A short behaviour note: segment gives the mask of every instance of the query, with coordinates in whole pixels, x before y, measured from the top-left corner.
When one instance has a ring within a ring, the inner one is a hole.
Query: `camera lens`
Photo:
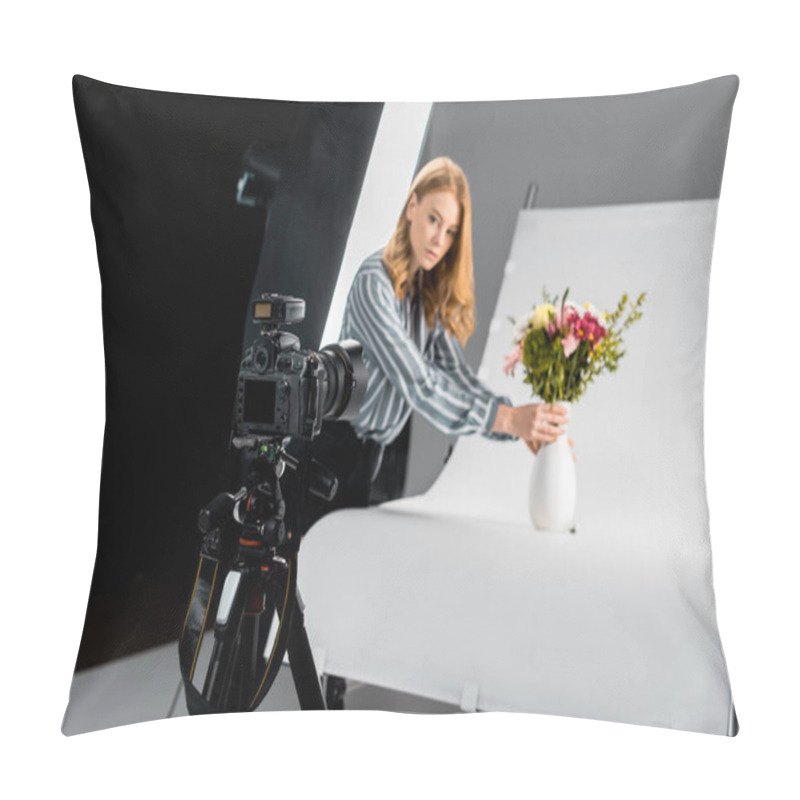
[[[326,346],[318,354],[325,371],[321,388],[322,394],[323,419],[353,419],[357,414],[366,391],[367,375],[362,353],[362,346],[354,340],[345,340],[338,343]]]

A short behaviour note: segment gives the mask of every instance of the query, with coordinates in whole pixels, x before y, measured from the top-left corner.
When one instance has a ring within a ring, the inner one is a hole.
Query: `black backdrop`
[[[305,347],[316,347],[323,328],[382,108],[381,104],[309,104],[199,96],[124,88],[76,76],[73,82],[76,113],[91,194],[91,210],[102,281],[107,410],[102,469],[97,556],[76,670],[178,638],[195,572],[200,538],[195,525],[199,508],[226,485],[228,441],[236,376],[243,343],[255,333],[247,318],[251,293],[268,290],[296,294],[307,300],[307,321],[297,330]],[[243,153],[255,141],[281,152],[285,165],[265,231],[265,210],[238,205],[235,198]],[[94,526],[91,498],[87,498],[87,518],[70,521],[71,535],[91,536]]]

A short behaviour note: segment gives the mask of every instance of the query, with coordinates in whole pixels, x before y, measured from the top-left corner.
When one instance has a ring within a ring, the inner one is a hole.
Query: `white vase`
[[[536,529],[561,532],[570,532],[574,527],[577,485],[575,465],[565,431],[555,442],[543,444],[534,460],[534,464],[529,483],[529,509],[531,521]],[[569,409],[571,404],[560,403]]]

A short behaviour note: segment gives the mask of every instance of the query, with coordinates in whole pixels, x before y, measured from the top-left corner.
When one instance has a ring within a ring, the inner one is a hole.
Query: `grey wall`
[[[733,102],[740,82],[736,76],[725,76],[692,85],[631,95],[522,101],[435,103],[418,165],[445,154],[461,165],[467,174],[472,194],[476,295],[476,330],[466,346],[467,360],[476,367],[483,351],[517,219],[530,183],[537,184],[536,207],[558,208],[719,198]],[[413,416],[406,495],[425,491],[438,475],[451,442],[417,415]]]

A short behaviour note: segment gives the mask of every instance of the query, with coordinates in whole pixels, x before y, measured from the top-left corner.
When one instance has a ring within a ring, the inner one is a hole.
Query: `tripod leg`
[[[327,675],[325,682],[325,699],[328,710],[344,710],[344,699],[347,689],[346,679],[333,675]]]
[[[222,673],[221,692],[219,699],[219,707],[228,712],[232,712],[240,710],[242,695],[242,676],[238,667],[240,662],[240,654],[242,650],[242,638],[241,631],[236,635],[228,660]]]
[[[258,671],[260,654],[258,650],[260,616],[253,614],[248,614],[243,617],[241,633],[242,641],[241,659],[240,663],[242,678],[242,699],[252,697],[255,690],[255,677]]]
[[[223,684],[226,688],[221,700],[224,708],[231,711],[246,711],[257,689],[257,675],[261,674],[264,667],[261,629],[271,623],[263,618],[267,607],[263,579],[256,573],[248,573],[248,579],[243,584],[240,590],[243,600],[240,624],[234,647],[223,676]],[[269,605],[270,614],[274,613],[273,607]]]
[[[215,641],[207,674],[204,682],[203,697],[222,711],[222,702],[228,691],[234,661],[238,647],[237,642],[245,599],[249,593],[246,580],[241,572],[232,569],[226,577],[215,624]]]
[[[302,710],[325,710],[326,706],[309,641],[305,627],[302,601],[298,590],[296,594],[296,602],[288,644],[288,652],[291,670],[299,702]]]
[[[240,628],[223,679],[224,690],[220,702],[221,707],[227,711],[245,711],[254,691],[254,683],[257,667],[257,641],[258,617],[246,614],[242,617]]]
[[[250,594],[246,604],[241,624],[240,641],[240,650],[236,660],[241,676],[240,710],[247,710],[250,702],[256,693],[258,677],[264,672],[264,648],[274,612],[273,604],[267,601],[265,582],[263,576],[256,576],[250,587]]]

